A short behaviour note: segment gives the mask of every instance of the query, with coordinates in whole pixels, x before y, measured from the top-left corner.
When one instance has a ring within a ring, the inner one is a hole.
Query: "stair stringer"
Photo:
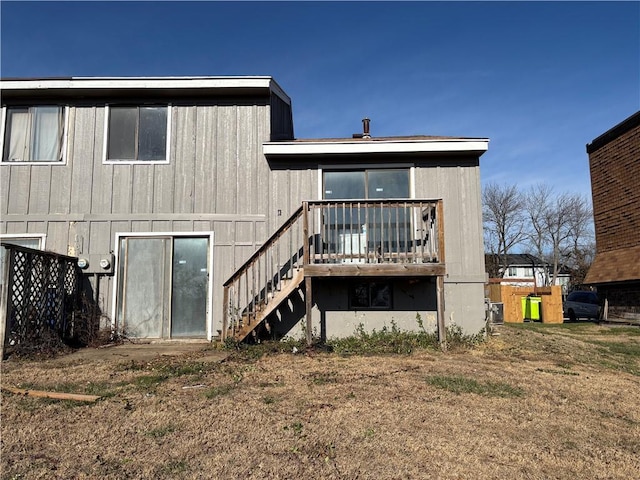
[[[292,278],[283,283],[283,287],[274,296],[270,298],[267,304],[262,303],[262,307],[257,313],[254,321],[241,327],[235,332],[232,335],[235,341],[240,342],[243,340],[261,324],[272,313],[284,302],[288,299],[291,294],[304,282],[304,270],[301,268],[294,273]]]

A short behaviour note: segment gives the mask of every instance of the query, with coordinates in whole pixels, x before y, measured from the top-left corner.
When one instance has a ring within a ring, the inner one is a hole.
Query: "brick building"
[[[640,176],[640,111],[639,111],[592,141],[586,148],[589,157],[597,251],[595,260],[586,276],[585,283],[597,286],[600,296],[608,300],[608,319],[619,319],[640,320],[640,185],[637,180]]]

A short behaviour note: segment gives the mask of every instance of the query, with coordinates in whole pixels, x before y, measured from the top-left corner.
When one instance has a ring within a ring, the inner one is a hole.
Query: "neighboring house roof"
[[[584,282],[586,284],[593,284],[630,281],[637,281],[640,277],[640,245],[633,247],[614,250],[598,253],[594,261],[590,267]]]
[[[523,266],[530,267],[534,265],[537,266],[542,266],[546,264],[545,261],[533,255],[527,254],[507,254],[506,257],[507,262],[506,262],[508,266]],[[502,255],[492,254],[485,254],[485,259],[487,262],[492,259],[496,259],[502,263]]]
[[[586,145],[586,150],[588,154],[590,154],[601,148],[619,137],[635,127],[640,126],[640,110],[634,114],[596,138],[590,143]]]
[[[507,254],[507,265],[510,267],[529,267],[544,268],[545,266],[552,270],[552,265],[536,256],[529,254]],[[488,265],[491,260],[493,259],[499,262],[502,260],[498,254],[485,254],[485,265]],[[571,275],[571,269],[562,263],[558,268],[558,274],[563,275]]]
[[[30,79],[0,79],[3,99],[15,96],[24,96],[26,92],[36,97],[59,95],[64,96],[81,96],[110,95],[137,92],[153,93],[158,95],[217,94],[238,94],[265,93],[272,92],[290,105],[291,99],[271,76],[194,76],[192,77],[81,77]]]

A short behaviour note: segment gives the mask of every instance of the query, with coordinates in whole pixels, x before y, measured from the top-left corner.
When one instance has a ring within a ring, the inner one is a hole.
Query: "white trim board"
[[[463,139],[443,140],[396,140],[352,142],[343,141],[329,142],[324,141],[312,142],[273,142],[263,143],[263,152],[265,156],[288,155],[330,155],[353,154],[396,153],[421,153],[440,152],[444,153],[467,152],[483,152],[488,150],[489,139]]]
[[[1,81],[0,86],[1,90],[73,90],[80,89],[103,90],[147,89],[176,90],[184,90],[239,89],[264,89],[273,92],[288,104],[291,105],[291,99],[271,76],[217,76],[213,77],[201,76],[195,77],[74,77],[62,79],[24,79]]]

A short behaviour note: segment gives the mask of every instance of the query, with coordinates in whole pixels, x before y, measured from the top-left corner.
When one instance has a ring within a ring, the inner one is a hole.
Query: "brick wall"
[[[589,154],[597,251],[602,252],[623,248],[627,248],[640,245],[640,124]]]

